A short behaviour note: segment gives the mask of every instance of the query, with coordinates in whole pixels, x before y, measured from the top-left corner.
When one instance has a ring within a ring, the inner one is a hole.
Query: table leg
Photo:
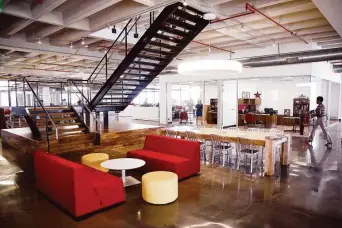
[[[122,180],[125,187],[126,181],[126,170],[122,170]]]
[[[126,170],[122,170],[122,179],[124,187],[126,187],[139,184],[141,183],[140,181],[131,176],[127,176],[126,178]]]
[[[274,144],[272,140],[268,138],[266,138],[265,143],[265,176],[273,176],[275,171],[274,172],[275,156],[274,150],[275,152]]]
[[[291,148],[291,144],[292,138],[289,134],[289,136],[287,136],[287,141],[282,144],[281,159],[281,165],[290,165]]]

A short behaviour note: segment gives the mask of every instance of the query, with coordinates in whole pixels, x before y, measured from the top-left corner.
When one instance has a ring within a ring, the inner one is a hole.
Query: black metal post
[[[23,91],[24,103],[24,107],[26,107],[26,97],[25,86],[25,82],[23,77]]]
[[[125,45],[126,57],[128,53],[128,49],[127,51],[128,47],[127,38],[128,34],[127,31],[127,27],[125,27]]]
[[[97,111],[96,114],[96,118],[100,123],[100,112]],[[96,131],[99,132],[99,126],[97,121],[95,121]]]
[[[109,113],[110,112],[107,111],[103,112],[103,116],[104,120],[103,121],[104,125],[104,129],[109,129]]]
[[[106,62],[105,60],[105,67],[106,69],[105,68],[106,74],[106,81],[108,78],[108,56],[106,52],[105,58]],[[127,52],[126,53],[127,55]]]
[[[90,126],[90,114],[87,110],[85,113],[85,119],[87,126]]]
[[[38,99],[37,103],[38,102],[39,103],[39,82],[36,83],[37,89],[37,98],[35,99]],[[36,104],[34,108],[36,109]]]
[[[17,79],[15,79],[15,87],[16,101],[16,107],[18,107],[18,100],[17,87]]]

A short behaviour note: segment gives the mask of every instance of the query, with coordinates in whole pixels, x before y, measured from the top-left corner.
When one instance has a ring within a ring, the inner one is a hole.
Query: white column
[[[159,105],[160,113],[160,123],[163,124],[167,124],[171,122],[172,122],[172,85],[169,83],[160,81],[159,85],[160,87],[160,101]]]
[[[340,91],[339,104],[339,112],[338,117],[340,121],[342,118],[342,73],[341,75],[340,89],[339,93]]]
[[[328,87],[327,96],[328,94],[327,101],[327,111],[326,113],[328,118],[328,122],[330,120],[331,112],[331,104],[332,88],[332,83],[329,79],[328,83]]]
[[[219,80],[217,84],[218,99],[217,118],[217,124],[218,126],[222,126],[223,124],[223,98],[222,100],[223,96],[223,81],[221,80]]]

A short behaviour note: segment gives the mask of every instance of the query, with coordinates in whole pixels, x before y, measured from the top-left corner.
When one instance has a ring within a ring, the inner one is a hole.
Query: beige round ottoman
[[[85,165],[93,168],[104,172],[108,172],[109,170],[105,168],[101,167],[101,165],[100,164],[105,161],[109,160],[109,155],[104,153],[92,153],[82,156],[81,161],[81,163]]]
[[[161,171],[157,171],[155,172],[151,172],[146,174],[142,176],[142,196],[145,201],[152,204],[166,204],[170,203],[174,201],[178,198],[178,178],[177,174],[171,172]]]

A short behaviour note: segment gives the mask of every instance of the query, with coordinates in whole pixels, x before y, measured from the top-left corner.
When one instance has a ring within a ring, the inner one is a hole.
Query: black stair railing
[[[68,82],[69,88],[69,92],[75,94],[80,101],[82,101],[80,105],[81,105],[82,111],[82,120],[85,126],[91,131],[92,129],[90,125],[90,123],[88,123],[85,120],[84,116],[85,114],[91,116],[95,125],[95,131],[96,133],[100,133],[101,129],[101,123],[99,119],[94,114],[87,106],[87,105],[89,102],[88,98],[85,96],[79,88],[77,84],[72,80],[69,80]]]
[[[50,126],[55,129],[55,139],[59,140],[58,139],[58,129],[54,122],[49,113],[45,108],[43,104],[40,100],[38,96],[31,85],[30,84],[28,80],[24,77],[23,80],[23,87],[25,84],[26,83],[28,87],[31,91],[33,95],[34,98],[41,108],[43,112],[45,115],[45,134],[47,142],[47,146],[49,147],[47,149],[50,153],[50,135],[49,133],[51,128]],[[36,113],[34,114],[33,114],[35,123],[38,120],[36,119],[40,119],[40,116]],[[34,105],[34,110],[37,111],[36,105],[35,107]],[[51,122],[51,126],[50,124]]]
[[[135,19],[133,24],[131,24],[133,20],[134,19],[130,19],[109,48],[108,48],[106,53],[95,68],[91,75],[90,75],[88,79],[88,83],[92,84],[98,76],[103,70],[104,69],[105,71],[106,81],[108,77],[108,64],[114,54],[122,43],[125,42],[125,53],[127,54],[128,50],[127,39],[127,37],[131,31],[136,25],[138,22],[140,18],[140,16],[136,18]]]

